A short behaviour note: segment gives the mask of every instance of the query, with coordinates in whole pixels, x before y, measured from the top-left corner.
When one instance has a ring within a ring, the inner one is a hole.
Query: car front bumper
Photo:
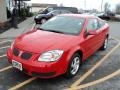
[[[59,60],[55,62],[40,62],[36,60],[31,60],[33,59],[29,60],[24,60],[19,57],[17,57],[12,54],[12,50],[10,49],[8,49],[7,54],[8,61],[12,64],[12,60],[14,60],[22,64],[22,72],[23,72],[31,76],[33,76],[41,78],[50,78],[58,76],[65,73],[67,69],[67,64],[65,58],[61,60]]]

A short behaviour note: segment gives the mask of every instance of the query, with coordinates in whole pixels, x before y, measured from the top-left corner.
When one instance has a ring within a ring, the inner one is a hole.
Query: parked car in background
[[[70,78],[76,75],[80,68],[80,66],[87,58],[100,49],[104,51],[107,47],[109,34],[109,25],[99,18],[94,16],[75,14],[66,14],[62,15],[59,15],[52,18],[43,24],[38,28],[32,31],[26,33],[16,38],[16,39],[11,45],[7,52],[7,56],[9,61],[12,65],[15,69],[16,68],[22,72],[24,72],[31,76],[33,76],[43,78],[52,78],[60,75],[64,75],[65,77]]]
[[[38,12],[38,14],[46,14],[54,10],[66,10],[71,12],[75,14],[79,13],[78,12],[78,9],[75,7],[48,7],[42,11]]]
[[[104,20],[110,20],[110,16],[107,15],[109,14],[104,13],[100,13],[95,15]]]
[[[106,13],[99,13],[95,15],[104,20],[109,20],[113,17],[115,17],[115,13],[110,12]]]
[[[71,14],[72,12],[65,10],[54,10],[46,14],[38,14],[37,17],[36,15],[34,19],[36,24],[42,24],[46,22],[46,21],[54,16],[61,14]]]

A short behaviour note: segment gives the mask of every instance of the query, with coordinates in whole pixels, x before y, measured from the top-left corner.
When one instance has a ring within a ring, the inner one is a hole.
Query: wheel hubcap
[[[80,58],[79,57],[75,57],[72,62],[71,67],[71,74],[75,75],[77,72],[79,68],[80,64]]]
[[[104,45],[105,50],[107,47],[108,40],[106,38]]]

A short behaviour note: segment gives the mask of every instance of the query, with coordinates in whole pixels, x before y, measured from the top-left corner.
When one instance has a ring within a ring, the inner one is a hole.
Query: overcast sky
[[[83,8],[84,10],[85,6],[85,1],[86,1],[86,9],[93,9],[94,8],[100,10],[101,8],[101,4],[102,0],[36,0],[31,0],[31,3],[50,3],[59,4],[57,5],[63,4],[65,6],[71,6],[79,8]],[[120,0],[103,0],[103,3],[108,2],[111,4],[111,8],[113,9],[115,7],[116,3],[120,3]]]

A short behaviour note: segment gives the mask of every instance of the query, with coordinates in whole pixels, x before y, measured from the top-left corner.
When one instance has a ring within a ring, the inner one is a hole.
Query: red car
[[[72,14],[66,15],[68,14],[64,15],[60,15],[53,18],[49,20],[38,28],[34,30],[24,34],[16,38],[16,40],[12,43],[11,48],[8,49],[7,54],[8,59],[12,66],[31,76],[33,76],[43,78],[50,78],[62,75],[67,76],[65,77],[70,78],[76,75],[79,69],[81,64],[90,56],[98,50],[100,49],[105,50],[107,47],[109,32],[109,25],[99,18],[94,16],[88,16],[76,14]]]

